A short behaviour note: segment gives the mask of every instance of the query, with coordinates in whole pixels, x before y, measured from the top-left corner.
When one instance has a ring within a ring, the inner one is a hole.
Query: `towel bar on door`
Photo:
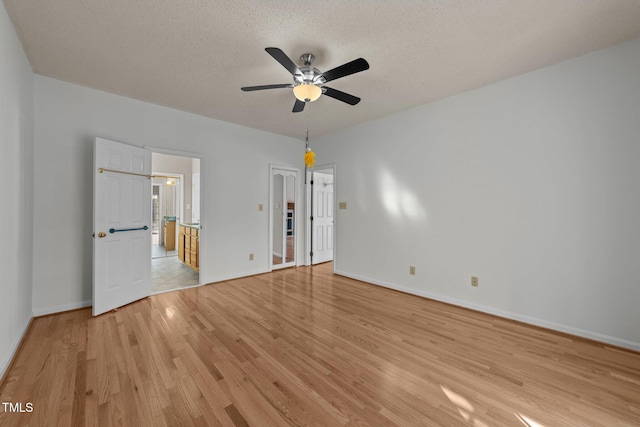
[[[110,234],[111,233],[122,232],[130,231],[145,230],[149,229],[149,227],[145,225],[145,226],[139,228],[121,229],[115,229],[113,228],[109,229]]]

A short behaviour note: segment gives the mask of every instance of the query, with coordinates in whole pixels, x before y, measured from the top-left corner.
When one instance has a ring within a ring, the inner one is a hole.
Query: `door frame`
[[[333,217],[334,221],[333,228],[333,271],[335,272],[336,266],[335,262],[337,253],[337,229],[338,227],[336,194],[337,196],[337,185],[336,164],[328,164],[326,165],[319,165],[307,170],[305,190],[305,247],[304,266],[311,266],[311,259],[310,255],[311,251],[311,235],[312,231],[311,218],[312,213],[311,208],[311,200],[312,196],[311,181],[313,177],[313,172],[318,171],[331,170],[333,174],[334,189],[333,194]]]
[[[269,167],[269,201],[268,224],[269,235],[268,238],[268,259],[269,271],[274,271],[273,256],[273,229],[274,189],[273,187],[274,183],[273,175],[274,170],[280,170],[292,172],[296,173],[296,178],[294,194],[294,203],[295,207],[294,218],[294,259],[293,266],[297,266],[301,265],[298,253],[299,243],[299,225],[300,211],[299,206],[301,186],[299,182],[301,175],[300,169],[295,167],[270,164]],[[277,267],[274,269],[278,269],[281,267]]]
[[[200,219],[199,244],[199,257],[201,261],[206,259],[206,236],[207,232],[205,229],[206,224],[203,224],[203,218],[207,218],[204,214],[205,198],[206,198],[205,193],[202,189],[206,174],[206,154],[164,148],[145,145],[144,148],[154,153],[166,154],[169,155],[196,158],[200,159]],[[207,262],[200,262],[199,267],[199,274],[198,285],[193,286],[200,286],[206,283],[204,280]],[[182,206],[180,207],[181,216],[184,214]],[[181,181],[185,181],[183,176]],[[151,166],[153,170],[153,161]],[[175,172],[173,175],[177,175]]]

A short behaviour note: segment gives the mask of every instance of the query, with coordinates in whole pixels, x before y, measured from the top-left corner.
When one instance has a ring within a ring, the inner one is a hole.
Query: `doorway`
[[[335,195],[334,191],[335,175],[335,166],[322,166],[307,172],[307,210],[312,213],[307,218],[307,249],[308,260],[307,264],[312,265],[333,261],[334,257],[334,247],[335,229],[334,225],[335,215]]]
[[[272,166],[270,176],[270,203],[271,221],[270,228],[271,270],[295,266],[296,262],[297,236],[297,224],[296,215],[298,207],[297,198],[297,189],[298,173],[297,169]]]
[[[200,238],[202,233],[200,229],[200,158],[157,152],[153,151],[152,156],[152,240],[151,292],[158,293],[194,286],[201,284],[200,271],[198,260],[201,249]],[[185,258],[185,241],[186,243],[186,252],[189,256]]]

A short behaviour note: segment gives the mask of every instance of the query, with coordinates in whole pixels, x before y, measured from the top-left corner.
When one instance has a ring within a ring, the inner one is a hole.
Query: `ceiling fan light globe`
[[[322,89],[314,84],[304,83],[298,85],[293,88],[294,96],[299,100],[305,102],[312,102],[316,100],[320,97],[322,93]]]

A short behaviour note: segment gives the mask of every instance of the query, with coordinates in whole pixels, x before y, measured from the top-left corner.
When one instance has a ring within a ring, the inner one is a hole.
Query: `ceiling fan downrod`
[[[305,53],[300,56],[300,59],[305,66],[311,66],[315,58],[313,54],[309,53]]]

